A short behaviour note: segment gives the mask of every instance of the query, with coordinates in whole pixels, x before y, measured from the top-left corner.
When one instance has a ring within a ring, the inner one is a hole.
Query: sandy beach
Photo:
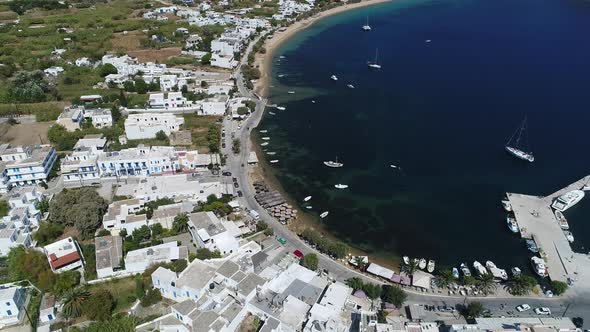
[[[332,8],[300,21],[294,23],[287,27],[285,31],[281,32],[275,32],[272,38],[266,40],[264,46],[266,50],[265,54],[258,53],[255,58],[254,66],[260,69],[261,76],[254,86],[254,90],[258,95],[266,97],[268,94],[268,88],[271,81],[271,71],[273,54],[277,47],[299,32],[310,26],[317,21],[329,16],[346,11],[368,6],[391,1],[393,0],[367,0],[356,3],[347,4]]]

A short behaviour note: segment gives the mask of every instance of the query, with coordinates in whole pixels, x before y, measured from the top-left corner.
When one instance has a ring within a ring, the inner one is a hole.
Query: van
[[[250,216],[255,220],[259,220],[260,218],[260,216],[258,212],[254,210],[250,210],[249,213]]]

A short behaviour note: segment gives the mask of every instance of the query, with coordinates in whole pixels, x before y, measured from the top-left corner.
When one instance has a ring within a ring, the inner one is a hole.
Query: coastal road
[[[231,146],[228,144],[228,158],[226,167],[230,170],[237,179],[243,195],[239,200],[242,205],[248,209],[256,210],[264,221],[273,229],[276,236],[284,238],[287,242],[287,248],[291,251],[298,249],[304,254],[314,253],[318,256],[320,269],[328,271],[329,277],[342,282],[352,277],[359,277],[366,281],[382,284],[380,280],[354,270],[343,264],[334,260],[310,247],[295,234],[266,212],[256,201],[254,197],[255,192],[249,180],[248,172],[249,168],[247,161],[251,148],[250,133],[259,124],[266,106],[266,100],[258,99],[246,86],[240,71],[241,66],[245,64],[252,47],[262,37],[258,37],[249,44],[234,74],[240,95],[250,98],[256,102],[256,110],[242,123],[240,128],[235,131],[235,137],[241,140],[241,151],[238,155],[231,153]],[[590,322],[590,299],[584,296],[551,298],[533,297],[529,298],[519,297],[509,297],[503,298],[485,297],[469,298],[454,296],[450,296],[406,290],[408,295],[407,302],[432,305],[450,305],[455,306],[473,301],[479,301],[487,308],[491,310],[494,316],[514,316],[519,314],[514,307],[527,302],[532,307],[549,307],[554,316],[583,317],[585,321]],[[522,314],[528,316],[535,315],[532,311]]]

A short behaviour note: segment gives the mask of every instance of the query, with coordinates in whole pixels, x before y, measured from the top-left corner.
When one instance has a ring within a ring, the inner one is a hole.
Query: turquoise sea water
[[[277,115],[266,115],[259,128],[269,130],[270,143],[264,150],[278,152],[271,159],[281,160],[272,166],[287,192],[298,201],[312,194],[312,213],[331,212],[324,221],[331,232],[360,248],[377,253],[432,258],[448,266],[457,266],[461,261],[492,260],[501,267],[528,266],[528,254],[522,240],[508,232],[500,200],[505,191],[542,195],[550,193],[590,173],[588,131],[590,124],[590,3],[580,1],[513,0],[468,1],[399,1],[368,7],[326,18],[283,44],[274,56],[271,101],[286,107],[286,111],[270,110]],[[531,164],[513,158],[504,151],[504,145],[526,114],[529,121],[529,140],[537,161]],[[567,213],[576,241],[575,250],[588,251],[590,247],[590,197]],[[370,71],[365,62],[374,58],[377,48],[383,69]],[[345,166],[339,170],[326,167],[321,162],[337,157]],[[368,15],[374,31],[364,32],[360,29]],[[347,190],[333,189],[338,182],[349,185]],[[329,79],[332,73],[340,79],[336,82]],[[399,165],[401,170],[391,169],[390,164]]]

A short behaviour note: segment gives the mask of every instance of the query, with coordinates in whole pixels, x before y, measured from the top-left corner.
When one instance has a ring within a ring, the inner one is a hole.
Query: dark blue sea
[[[508,231],[500,201],[505,191],[544,196],[590,173],[590,1],[547,0],[441,1],[402,0],[347,12],[321,20],[282,45],[274,55],[270,101],[286,107],[285,111],[268,109],[259,129],[268,129],[271,143],[263,149],[278,153],[270,159],[280,159],[272,168],[286,191],[297,201],[311,194],[312,213],[331,212],[323,222],[327,230],[350,244],[375,254],[393,258],[405,255],[437,260],[441,265],[456,266],[462,261],[491,260],[501,267],[528,266],[528,254],[523,240]],[[576,240],[574,250],[585,252],[590,251],[590,196],[566,213]],[[515,159],[504,151],[504,145],[526,115],[528,119],[528,139],[537,160],[532,164]],[[369,70],[366,63],[375,57],[377,48],[382,70]],[[323,162],[337,157],[345,166],[339,169],[324,167]],[[368,17],[373,30],[368,33],[360,29]],[[336,183],[349,184],[347,191],[334,189]],[[336,83],[330,79],[332,73],[340,78]],[[401,170],[390,168],[391,163],[400,166]]]

